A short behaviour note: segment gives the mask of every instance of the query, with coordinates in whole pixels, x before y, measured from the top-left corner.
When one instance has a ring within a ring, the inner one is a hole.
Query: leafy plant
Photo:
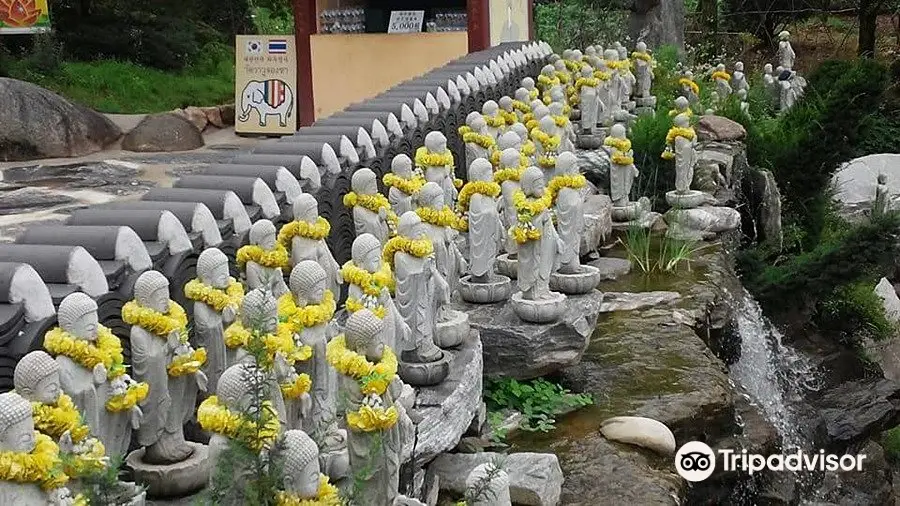
[[[120,481],[120,474],[123,461],[122,456],[111,456],[109,463],[103,472],[91,474],[79,478],[79,484],[83,493],[89,504],[120,504],[124,499],[136,495],[137,490],[125,490],[129,487]]]
[[[642,272],[646,274],[657,272],[675,272],[682,263],[686,264],[690,269],[690,260],[703,248],[697,246],[695,242],[674,239],[664,235],[655,241],[650,230],[637,226],[630,226],[626,231],[624,240],[620,238],[619,241],[625,249],[629,260]]]
[[[876,341],[892,338],[896,333],[898,327],[886,318],[882,300],[874,291],[875,283],[870,281],[859,281],[838,287],[830,297],[819,304],[816,316],[818,325],[837,337],[840,342],[850,345],[858,345],[866,338]]]
[[[555,428],[556,416],[593,404],[593,397],[589,394],[575,394],[554,383],[542,378],[525,381],[506,378],[486,380],[484,395],[489,413],[489,422],[502,421],[502,415],[494,414],[507,410],[517,411],[523,415],[523,422],[520,428],[527,431],[548,432]]]

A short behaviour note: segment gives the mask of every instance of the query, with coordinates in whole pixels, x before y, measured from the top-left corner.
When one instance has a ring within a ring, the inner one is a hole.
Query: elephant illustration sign
[[[239,134],[283,135],[295,133],[297,124],[297,96],[295,88],[296,78],[296,55],[293,37],[253,35],[240,35],[236,37],[235,131]]]

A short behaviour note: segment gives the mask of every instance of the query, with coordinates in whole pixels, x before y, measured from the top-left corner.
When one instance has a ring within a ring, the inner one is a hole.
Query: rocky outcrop
[[[12,161],[81,156],[100,151],[121,137],[121,131],[104,116],[80,105],[72,103],[56,94],[33,84],[8,78],[0,78],[0,154],[0,161]]]
[[[472,454],[442,454],[429,467],[429,471],[438,477],[440,488],[461,495],[466,491],[465,481],[470,472],[480,464],[498,461],[502,462],[502,466],[509,476],[511,501],[515,504],[527,506],[554,506],[560,503],[560,493],[564,478],[556,455],[539,453],[514,453],[507,455],[485,452]]]
[[[746,157],[746,147],[742,142],[734,141],[721,141],[712,140],[700,142],[697,147],[697,158],[692,189],[699,190],[714,196],[718,206],[736,206],[741,190],[742,182],[749,169]]]
[[[664,216],[668,226],[667,235],[678,240],[693,241],[698,241],[706,239],[711,239],[722,233],[737,229],[741,225],[740,213],[735,208],[720,206],[702,206],[697,208],[687,209],[671,209]]]
[[[172,113],[164,113],[147,116],[139,124],[124,137],[122,144],[122,148],[129,151],[144,152],[164,152],[193,150],[203,146],[204,142],[199,130],[197,130],[196,126],[183,116]]]
[[[855,159],[843,165],[834,175],[832,179],[832,184],[836,189],[835,198],[841,205],[843,214],[850,217],[858,216],[871,208],[875,198],[877,179],[878,174],[885,174],[890,194],[895,196],[900,194],[900,154],[874,154]],[[898,206],[896,201],[893,206]]]
[[[697,136],[699,141],[717,141],[721,142],[736,141],[743,141],[746,137],[747,133],[745,128],[740,124],[730,119],[721,116],[711,115],[705,115],[700,117],[696,127]]]
[[[885,379],[868,378],[845,383],[824,393],[821,397],[811,402],[816,417],[817,437],[826,449],[843,449],[852,444],[860,442],[882,431],[893,427],[900,423],[900,382]]]
[[[654,48],[664,45],[674,45],[680,49],[684,47],[685,11],[684,3],[676,0],[635,0],[627,6],[630,11],[629,24],[629,35],[632,40],[642,40],[647,43],[648,47]]]
[[[751,179],[752,198],[750,202],[756,238],[759,242],[764,242],[775,251],[780,251],[783,246],[783,238],[781,204],[781,195],[773,174],[766,170],[753,170],[750,175]]]
[[[585,197],[585,203],[583,209],[585,226],[582,234],[582,238],[580,246],[580,252],[582,256],[595,251],[604,244],[611,234],[612,230],[612,220],[611,215],[612,207],[612,203],[609,197],[604,194],[592,194]]]

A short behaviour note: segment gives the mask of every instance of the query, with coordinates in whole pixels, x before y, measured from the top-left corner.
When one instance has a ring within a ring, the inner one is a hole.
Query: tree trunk
[[[859,24],[858,47],[858,56],[870,58],[874,57],[876,38],[877,19],[879,4],[878,0],[860,0],[858,18]]]
[[[718,33],[718,7],[717,0],[699,0],[698,7],[699,20],[702,27],[713,33]]]

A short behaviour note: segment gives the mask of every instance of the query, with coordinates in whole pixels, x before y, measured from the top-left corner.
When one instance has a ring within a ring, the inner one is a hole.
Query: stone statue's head
[[[717,91],[711,91],[710,94],[710,98],[711,102],[715,104],[719,101],[719,95]]]
[[[367,309],[363,309],[350,315],[346,322],[345,331],[346,344],[348,348],[360,354],[364,354],[368,360],[375,362],[380,361],[383,354],[384,346],[382,333],[383,329],[383,321]]]
[[[303,193],[296,197],[292,207],[293,216],[295,220],[311,223],[315,222],[319,216],[318,203],[314,196],[308,193]]]
[[[539,106],[533,109],[533,114],[535,118],[539,120],[544,117],[550,114],[549,108],[545,104],[541,103]]]
[[[616,123],[611,127],[610,132],[610,136],[615,138],[622,139],[626,138],[626,127],[621,123]]]
[[[551,115],[563,115],[565,106],[564,102],[560,101],[553,101],[547,106],[549,111]]]
[[[790,33],[788,31],[784,30],[779,33],[779,40],[783,41],[787,41],[790,37]]]
[[[682,128],[688,127],[690,123],[689,117],[685,114],[679,114],[675,116],[675,117],[673,122],[675,126]]]
[[[260,289],[255,289],[246,294],[243,300],[241,310],[241,321],[244,328],[250,330],[256,330],[263,333],[274,333],[277,328],[278,319],[277,302],[275,298],[270,291],[264,291]]]
[[[419,206],[422,207],[434,209],[441,209],[445,206],[444,197],[444,193],[441,187],[437,183],[431,182],[426,182],[416,195],[416,201]]]
[[[471,127],[474,132],[483,134],[487,132],[487,124],[483,116],[481,114],[472,120]]]
[[[465,119],[466,125],[467,125],[471,127],[472,126],[472,122],[477,118],[481,118],[482,116],[480,112],[476,111],[471,111],[466,117],[466,121]]]
[[[773,67],[771,63],[766,63],[764,66],[764,73],[767,74],[772,74],[773,72]]]
[[[447,139],[443,133],[438,131],[432,131],[425,135],[424,144],[428,151],[434,153],[444,153],[447,149]]]
[[[677,110],[681,111],[687,109],[690,104],[689,100],[684,96],[680,96],[675,99],[674,104]]]
[[[574,153],[567,151],[560,153],[556,159],[556,172],[562,174],[578,174],[578,166],[577,159]]]
[[[589,65],[583,65],[580,70],[580,76],[585,78],[589,78],[593,76],[593,72],[594,72],[593,68]]]
[[[583,53],[579,50],[574,48],[571,52],[571,59],[575,61],[581,61],[583,56]]]
[[[513,112],[513,99],[508,96],[504,96],[499,99],[498,104],[500,108],[508,112]]]
[[[380,267],[382,251],[382,245],[376,237],[368,232],[360,235],[353,241],[351,249],[351,257],[355,265],[371,273],[376,272]]]
[[[545,192],[545,186],[544,173],[540,168],[533,166],[526,168],[520,182],[522,190],[527,196],[539,198],[543,196]]]
[[[553,86],[550,91],[550,95],[552,102],[564,103],[566,99],[565,91],[562,86]]]
[[[477,158],[469,165],[468,172],[468,181],[491,181],[493,176],[493,168],[491,162],[484,158]]]
[[[639,41],[636,45],[636,51],[641,52],[646,52],[647,50],[647,46],[645,42],[641,41]]]
[[[413,163],[410,157],[404,153],[400,153],[393,158],[391,164],[391,172],[399,177],[408,178],[412,176],[413,172]]]
[[[146,271],[139,276],[135,283],[134,292],[136,302],[141,306],[149,308],[162,313],[167,313],[169,308],[169,300],[170,296],[168,279],[161,273],[157,271]]]
[[[254,362],[242,362],[230,366],[224,371],[218,380],[216,388],[216,394],[219,400],[230,410],[237,413],[254,414],[258,408],[252,386],[257,380],[261,380],[265,375]]]
[[[555,69],[553,65],[551,64],[546,64],[541,70],[541,74],[548,77],[553,77],[554,75]]]
[[[398,224],[398,235],[412,239],[423,239],[428,237],[420,217],[415,211],[409,211],[404,213],[399,217]]]
[[[198,277],[202,283],[221,289],[228,286],[230,275],[228,258],[223,252],[216,248],[207,248],[198,256],[196,268]]]
[[[74,292],[63,299],[60,303],[57,313],[58,322],[61,329],[77,338],[92,342],[96,340],[99,322],[98,313],[98,307],[95,301],[83,292]]]
[[[521,147],[522,140],[516,132],[512,131],[507,131],[500,136],[497,142],[498,149],[503,150],[514,148],[518,151]]]
[[[716,66],[716,71],[723,72],[726,70],[725,65],[722,63],[721,63]]]
[[[565,72],[567,69],[564,59],[558,59],[560,60],[556,60],[553,64],[554,68],[556,71]]]
[[[520,101],[527,104],[530,100],[530,95],[528,89],[523,87],[519,87],[515,92],[515,99]]]
[[[561,57],[559,54],[555,53],[551,53],[549,56],[549,60],[551,63],[551,64],[560,59]]]
[[[489,506],[492,504],[500,503],[501,498],[509,499],[509,494],[510,480],[507,472],[501,469],[495,469],[495,464],[491,462],[487,462],[476,467],[470,472],[466,479],[466,490],[473,490],[477,489],[486,491],[478,496],[472,504],[474,506]],[[485,480],[490,480],[486,484]]]
[[[529,77],[526,77],[522,79],[521,84],[522,87],[530,91],[530,90],[534,89],[535,85],[535,82],[533,78]]]
[[[597,55],[595,46],[591,45],[590,45],[585,48],[585,51],[586,55],[590,56]]]
[[[509,131],[518,135],[520,143],[524,143],[528,138],[528,129],[523,123],[517,122],[510,126]]]
[[[626,60],[628,57],[627,48],[622,45],[618,43],[617,42],[616,47],[617,52],[620,60]]]
[[[684,74],[683,74],[686,79],[692,80],[693,78],[693,72],[690,70],[685,70]]]
[[[882,185],[887,184],[887,175],[884,173],[879,173],[877,177],[877,184],[878,184]]]
[[[521,154],[518,148],[507,148],[502,151],[500,157],[500,167],[504,169],[507,168],[512,168],[519,169],[521,161]]]
[[[739,72],[743,72],[744,70],[744,66],[743,62],[739,61],[735,63],[734,66],[735,71]]]
[[[34,426],[31,402],[15,392],[0,393],[0,451],[22,453],[27,453],[33,451],[35,445]]]
[[[260,246],[264,250],[271,250],[275,248],[277,234],[276,229],[273,223],[266,219],[260,219],[251,226],[249,233],[249,240],[251,244]]]
[[[604,51],[604,59],[608,61],[618,61],[619,59],[619,52],[615,49],[608,49]]]
[[[780,76],[784,71],[785,70],[783,66],[780,65],[776,67],[774,73],[776,76]]]
[[[539,99],[536,99],[531,101],[529,105],[530,105],[533,115],[539,107],[543,107],[544,105],[543,101]]]
[[[564,59],[571,60],[573,57],[573,53],[572,49],[565,49],[562,53],[562,58]]]
[[[360,195],[372,195],[376,194],[378,190],[377,185],[377,176],[371,169],[363,167],[356,170],[351,177],[351,190]]]
[[[284,490],[297,496],[302,499],[315,499],[318,493],[320,469],[319,460],[319,450],[316,444],[306,433],[301,430],[294,429],[285,431],[282,437],[284,457],[283,482]]]
[[[736,94],[741,101],[745,101],[747,97],[747,90],[743,88],[742,88],[738,90]]]
[[[20,359],[14,370],[14,388],[21,396],[32,402],[38,402],[44,404],[55,404],[61,393],[59,366],[51,356],[42,350],[37,350],[29,353]]]
[[[304,260],[296,264],[292,269],[289,280],[290,289],[294,296],[298,305],[318,304],[322,302],[327,286],[327,274],[320,264],[311,260]]]
[[[548,114],[540,118],[538,125],[538,128],[545,133],[552,134],[557,127],[553,117]]]
[[[486,116],[492,116],[496,115],[499,109],[498,103],[492,100],[487,100],[483,105],[482,110],[482,114]]]
[[[599,71],[604,73],[609,71],[608,64],[607,66],[606,60],[601,59],[597,58],[594,62],[592,62],[593,66]]]

